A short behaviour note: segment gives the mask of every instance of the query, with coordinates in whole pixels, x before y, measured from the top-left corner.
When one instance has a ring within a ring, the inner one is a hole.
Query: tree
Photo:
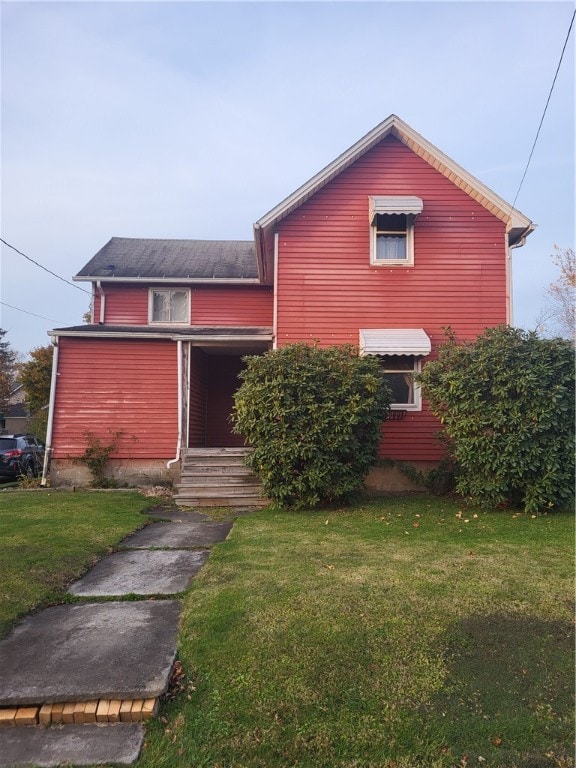
[[[357,350],[348,346],[323,348],[299,343],[247,359],[247,368],[240,374],[243,382],[235,397],[234,428],[254,448],[247,461],[261,478],[266,495],[281,506],[312,506],[319,502],[342,499],[358,488],[376,459],[381,425],[389,409],[390,393],[376,359],[358,356]]]
[[[46,407],[49,403],[51,382],[53,351],[53,346],[49,345],[45,347],[37,347],[30,352],[30,360],[19,365],[18,370],[19,379],[24,388],[27,407],[32,415],[30,430],[40,437],[45,438],[48,412]]]
[[[532,332],[502,326],[488,329],[473,342],[459,343],[449,331],[446,343],[440,347],[438,359],[427,364],[419,379],[433,412],[440,420],[453,447],[453,454],[459,466],[457,490],[477,503],[492,507],[504,504],[521,505],[532,513],[566,505],[573,499],[574,454],[574,351],[570,342],[562,338],[542,339]]]
[[[5,413],[8,407],[11,393],[14,384],[15,366],[17,356],[15,351],[11,347],[9,341],[4,341],[4,337],[8,332],[0,328],[0,412]]]
[[[574,339],[576,331],[576,256],[574,250],[570,248],[563,248],[554,244],[555,253],[551,257],[559,271],[558,277],[549,287],[546,292],[546,307],[539,321],[539,325],[547,334],[556,333],[565,338]]]

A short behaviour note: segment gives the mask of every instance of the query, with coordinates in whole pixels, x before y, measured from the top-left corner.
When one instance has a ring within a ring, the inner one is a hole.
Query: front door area
[[[239,376],[245,365],[242,359],[245,353],[241,354],[231,351],[212,350],[190,347],[188,419],[188,448],[217,447],[245,447],[244,439],[232,431],[231,415],[233,407],[233,397],[241,383]]]

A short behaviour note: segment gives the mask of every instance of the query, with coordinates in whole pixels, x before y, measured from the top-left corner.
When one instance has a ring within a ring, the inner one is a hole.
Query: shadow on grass
[[[447,750],[456,759],[478,765],[478,760],[491,768],[498,766],[513,768],[567,768],[574,765],[574,627],[569,621],[547,620],[521,615],[514,616],[495,614],[469,617],[453,627],[446,642],[447,675],[445,689],[426,708],[426,727],[443,736]]]

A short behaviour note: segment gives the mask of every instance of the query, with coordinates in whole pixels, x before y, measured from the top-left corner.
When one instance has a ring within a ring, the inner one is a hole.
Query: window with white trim
[[[415,374],[420,371],[420,357],[413,355],[383,355],[379,357],[384,377],[392,392],[391,410],[410,410],[417,411],[421,410],[421,396],[420,389],[415,380]]]
[[[381,266],[412,266],[414,262],[414,222],[423,209],[423,202],[419,197],[413,197],[369,196],[370,243],[370,260],[372,265]]]
[[[378,265],[413,265],[414,261],[413,236],[413,217],[405,214],[377,214],[372,229],[372,263]]]
[[[149,322],[152,324],[189,324],[190,320],[190,291],[187,289],[150,289],[149,294]]]

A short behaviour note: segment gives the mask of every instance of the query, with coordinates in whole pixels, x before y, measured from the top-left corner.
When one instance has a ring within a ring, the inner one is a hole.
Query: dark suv
[[[29,435],[13,434],[15,435],[0,435],[0,480],[15,480],[22,476],[33,477],[41,474],[44,458],[44,445],[39,439]]]

